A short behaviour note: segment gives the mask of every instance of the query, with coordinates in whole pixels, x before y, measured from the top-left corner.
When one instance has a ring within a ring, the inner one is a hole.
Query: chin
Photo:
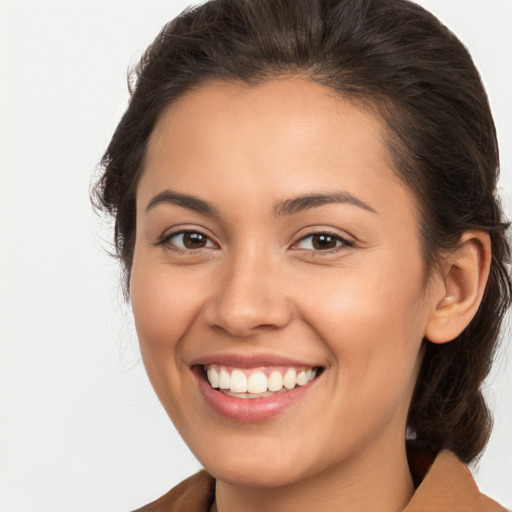
[[[293,484],[315,474],[318,461],[308,458],[307,454],[312,452],[304,447],[303,443],[297,442],[287,443],[286,436],[276,436],[274,431],[274,437],[252,436],[247,430],[239,435],[233,434],[222,440],[218,438],[208,446],[204,444],[194,446],[190,445],[198,459],[206,470],[218,480],[236,486],[250,488],[282,488]]]
[[[220,463],[214,463],[205,467],[208,472],[217,479],[233,486],[249,488],[282,488],[293,484],[303,479],[305,476],[295,464],[288,464],[283,461],[276,461],[273,457],[269,457],[264,460],[258,459],[254,459],[245,461],[225,459]]]

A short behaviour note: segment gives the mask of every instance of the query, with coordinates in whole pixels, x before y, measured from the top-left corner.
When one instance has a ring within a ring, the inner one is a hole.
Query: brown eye
[[[200,233],[190,232],[183,234],[183,245],[188,249],[196,249],[205,247],[207,243],[207,238]]]
[[[336,248],[339,241],[336,237],[326,234],[319,234],[317,235],[312,235],[311,240],[312,245],[314,249],[319,250],[324,250]]]
[[[193,231],[183,231],[171,234],[162,241],[164,244],[172,246],[178,250],[182,249],[191,250],[197,250],[205,248],[215,247],[215,244],[205,235],[199,232]]]
[[[352,243],[336,235],[328,233],[314,233],[300,239],[292,248],[319,252],[327,252],[345,247],[349,247],[353,245]]]

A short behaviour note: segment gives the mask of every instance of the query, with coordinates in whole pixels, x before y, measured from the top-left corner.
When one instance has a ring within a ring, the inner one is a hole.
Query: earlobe
[[[463,234],[458,249],[446,257],[443,266],[443,271],[441,287],[443,298],[435,298],[430,316],[426,327],[425,336],[429,341],[439,344],[448,342],[454,339],[464,330],[474,317],[482,300],[489,274],[491,258],[491,242],[488,233],[477,231],[470,231]]]

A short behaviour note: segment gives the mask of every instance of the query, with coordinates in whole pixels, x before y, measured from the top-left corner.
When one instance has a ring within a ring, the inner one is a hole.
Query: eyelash
[[[354,243],[344,238],[338,234],[326,230],[324,231],[320,231],[306,235],[302,237],[296,242],[292,246],[293,249],[296,246],[301,242],[305,241],[309,239],[313,243],[314,237],[326,237],[333,240],[336,244],[336,246],[332,248],[324,249],[304,249],[312,253],[319,254],[328,254],[342,250],[345,248],[354,246]],[[296,250],[301,250],[297,248]]]
[[[184,229],[178,231],[169,233],[162,236],[157,243],[153,245],[158,246],[165,246],[170,249],[179,252],[195,253],[200,249],[211,249],[215,245],[210,238],[205,234],[198,230],[190,230]],[[174,238],[181,235],[181,236],[192,235],[199,235],[205,239],[207,244],[210,243],[211,245],[203,247],[193,249],[184,247],[177,247],[176,244],[170,244],[170,241]]]
[[[153,245],[158,246],[165,246],[174,251],[184,253],[196,253],[201,249],[210,249],[216,245],[207,235],[198,230],[188,230],[184,229],[164,235]],[[329,254],[346,248],[353,247],[354,243],[346,239],[335,233],[325,230],[311,233],[302,237],[290,247],[294,250],[305,250],[317,254]],[[170,244],[171,239],[180,236],[191,235],[198,235],[206,239],[206,244],[211,243],[203,247],[195,248],[177,247],[176,244]],[[300,243],[309,240],[314,244],[314,237],[326,237],[333,240],[337,246],[325,249],[302,249],[295,247]]]

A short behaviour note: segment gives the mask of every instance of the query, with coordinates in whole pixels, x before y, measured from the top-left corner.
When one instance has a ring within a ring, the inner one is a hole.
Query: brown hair
[[[510,303],[511,285],[507,269],[509,253],[500,207],[495,194],[498,175],[498,151],[495,129],[485,92],[470,55],[456,37],[431,14],[408,0],[214,0],[187,10],[165,26],[139,62],[132,85],[130,105],[119,124],[102,161],[103,174],[95,190],[101,206],[115,216],[115,247],[124,265],[128,284],[135,242],[135,193],[144,164],[147,142],[162,110],[185,92],[212,79],[240,81],[252,85],[285,74],[298,74],[328,86],[344,96],[375,109],[387,125],[388,144],[398,174],[415,194],[421,214],[422,243],[427,271],[438,262],[441,251],[455,248],[465,230],[481,230],[490,234],[492,246],[491,270],[483,301],[474,319],[461,335],[451,342],[440,346],[426,341],[426,351],[408,419],[409,427],[415,431],[417,442],[434,452],[447,447],[468,463],[482,451],[490,434],[490,415],[479,388],[490,369],[502,319]]]

